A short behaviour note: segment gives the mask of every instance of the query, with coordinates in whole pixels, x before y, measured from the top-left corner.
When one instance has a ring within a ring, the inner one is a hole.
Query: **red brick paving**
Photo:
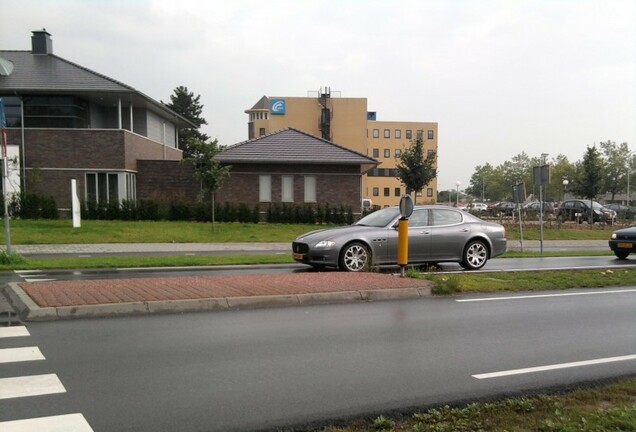
[[[34,282],[19,283],[23,290],[41,307],[79,306],[85,305],[149,301],[174,300],[292,294],[317,293],[428,287],[430,282],[378,273],[355,273],[325,272],[323,273],[304,273],[261,275],[219,276],[194,276],[190,277],[60,281]]]

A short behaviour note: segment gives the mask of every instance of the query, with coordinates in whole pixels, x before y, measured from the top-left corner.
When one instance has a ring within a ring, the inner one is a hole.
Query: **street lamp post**
[[[456,183],[456,189],[457,193],[456,198],[456,207],[459,207],[459,187],[461,183],[462,182],[458,181]]]
[[[563,179],[563,183],[562,181],[563,187],[563,200],[567,199],[566,198],[567,188],[568,183],[569,185],[569,181],[567,179]]]

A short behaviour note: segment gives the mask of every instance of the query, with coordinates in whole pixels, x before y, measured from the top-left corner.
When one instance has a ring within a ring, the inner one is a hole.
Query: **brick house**
[[[138,194],[137,183],[145,180],[145,173],[139,169],[139,160],[182,160],[182,151],[177,148],[178,129],[197,127],[162,104],[127,85],[64,59],[53,54],[51,35],[45,30],[33,31],[31,51],[0,50],[0,96],[4,101],[8,130],[9,156],[16,155],[14,169],[18,174],[19,190],[54,197],[61,211],[69,210],[71,203],[71,179],[77,179],[80,199],[104,203],[145,198],[149,191]]]
[[[301,204],[326,203],[351,207],[355,215],[360,215],[362,192],[362,174],[378,165],[378,161],[360,153],[293,128],[289,128],[231,146],[217,156],[217,160],[232,167],[231,174],[217,193],[218,202],[245,203],[251,206],[259,204],[263,212],[271,203],[288,203]]]

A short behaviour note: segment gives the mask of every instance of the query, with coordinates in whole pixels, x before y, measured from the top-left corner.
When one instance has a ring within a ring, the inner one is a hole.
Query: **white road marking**
[[[30,347],[12,348],[0,349],[0,363],[6,363],[19,362],[40,360],[44,360],[45,358],[37,346],[32,346]]]
[[[20,275],[27,274],[33,274],[42,273],[42,270],[15,270],[15,273]]]
[[[636,360],[636,354],[634,355],[629,355],[614,357],[597,359],[575,362],[557,364],[535,367],[511,370],[496,372],[473,375],[472,376],[477,379],[485,379],[502,377],[507,376],[533,373],[561,369],[579,367],[625,361]]]
[[[494,301],[508,300],[531,299],[541,298],[558,297],[578,296],[591,295],[601,295],[608,294],[625,293],[636,292],[636,289],[626,289],[624,290],[609,290],[589,292],[569,293],[550,294],[532,295],[515,296],[499,297],[479,298],[469,299],[457,299],[456,302],[471,302]]]
[[[12,326],[10,327],[0,327],[0,338],[19,337],[30,336],[30,334],[25,326]]]
[[[53,281],[56,279],[49,279],[43,278],[45,279],[31,278],[24,278],[25,282],[40,282]]]
[[[81,413],[71,414],[11,421],[5,422],[0,422],[0,430],[3,432],[31,432],[35,431],[42,432],[93,432],[93,430],[85,419]]]
[[[59,393],[65,393],[66,390],[58,378],[56,374],[47,374],[43,375],[26,376],[0,379],[0,400],[5,399]]]

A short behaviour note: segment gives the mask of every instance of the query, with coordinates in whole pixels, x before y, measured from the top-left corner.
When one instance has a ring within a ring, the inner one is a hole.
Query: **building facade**
[[[371,199],[373,205],[383,207],[399,204],[400,197],[406,193],[404,185],[396,178],[396,168],[401,153],[420,135],[423,139],[425,152],[437,152],[438,144],[438,124],[433,122],[412,122],[378,121],[376,113],[367,111],[367,98],[342,98],[339,93],[321,89],[317,92],[311,93],[306,97],[264,96],[251,108],[245,111],[248,115],[248,138],[253,139],[289,127],[298,129],[332,142],[340,143],[355,151],[380,161],[380,165],[362,176],[362,198]],[[416,191],[416,203],[435,203],[437,195],[437,178],[420,191]]]
[[[137,194],[137,178],[144,175],[138,168],[138,160],[182,160],[182,151],[177,148],[179,128],[196,126],[158,102],[127,85],[54,55],[51,35],[45,30],[33,31],[31,51],[0,51],[0,96],[4,101],[8,132],[8,144],[19,157],[17,165],[22,191],[54,197],[59,209],[64,212],[69,210],[71,205],[71,179],[77,180],[79,199],[104,204],[145,198]]]

